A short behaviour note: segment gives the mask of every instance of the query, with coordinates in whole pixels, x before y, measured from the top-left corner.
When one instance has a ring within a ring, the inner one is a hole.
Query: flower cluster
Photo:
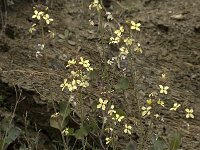
[[[49,14],[47,14],[47,13],[43,11],[38,11],[34,6],[35,11],[34,9],[34,15],[31,17],[34,19],[41,20],[42,19],[47,23],[45,24],[50,24],[50,23],[54,21],[52,20],[54,19],[50,18]],[[45,11],[49,10],[48,9],[48,7],[46,7]]]
[[[105,131],[110,135],[105,138],[106,144],[109,144],[113,139],[114,137],[115,139],[114,133],[118,130],[114,127],[118,124],[122,123],[125,118],[125,116],[124,115],[120,115],[115,109],[114,105],[113,104],[109,106],[109,100],[101,98],[99,98],[99,103],[97,105],[97,109],[101,109],[103,113],[104,114],[102,118],[103,118],[103,122],[106,124],[107,128],[105,128]],[[123,130],[125,134],[131,134],[132,132],[132,126],[127,124],[126,122],[123,126],[124,126],[124,128]]]
[[[120,60],[126,59],[127,55],[128,57],[129,51],[130,50],[132,46],[134,51],[142,53],[142,49],[141,48],[140,43],[136,43],[134,38],[132,38],[132,36],[130,34],[126,34],[125,29],[125,27],[124,26],[120,26],[117,30],[114,31],[114,36],[110,37],[109,45],[110,44],[117,44],[119,47],[119,55],[116,57],[119,57],[115,60],[119,61]],[[141,31],[140,30],[140,25],[141,25],[140,23],[136,23],[133,21],[131,21],[129,28],[133,30]],[[130,36],[127,37],[126,35],[130,35]]]
[[[47,14],[48,8],[49,7],[45,7],[45,9],[43,10],[36,9],[36,7],[33,7],[34,11],[34,15],[33,13],[32,18],[38,20],[39,21],[43,20],[48,26],[52,21],[53,23],[53,19],[51,18],[50,17],[48,13]],[[36,24],[35,23],[30,27],[29,32],[32,33],[34,31],[36,31]]]
[[[158,93],[156,92],[151,92],[153,93],[149,94],[149,99],[146,100],[146,104],[149,106],[143,106],[141,107],[142,111],[142,115],[143,117],[148,116],[152,113],[151,112],[152,108],[156,105],[155,104],[166,108],[165,106],[165,102],[159,98],[158,97]],[[162,95],[160,96],[166,95],[168,94],[169,86],[164,86],[160,84],[159,87],[159,93]],[[186,108],[185,110],[186,114],[186,118],[194,118],[194,113],[193,115],[194,110],[191,108],[192,109]],[[170,111],[177,111],[181,106],[182,105],[176,102],[175,102],[172,104],[174,105],[169,108]],[[158,118],[161,116],[156,112],[158,112],[158,108],[157,110],[153,109],[156,111],[154,115],[157,119]],[[166,75],[164,74],[161,75],[162,80],[163,78],[166,79]]]
[[[93,69],[90,65],[90,64],[89,60],[84,60],[83,56],[82,58],[81,56],[79,62],[78,62],[74,59],[69,60],[68,63],[66,67],[68,68],[72,66],[76,66],[73,68],[77,70],[71,70],[70,75],[70,79],[64,79],[64,82],[59,86],[62,88],[62,92],[67,86],[67,89],[71,92],[78,89],[78,87],[82,87],[85,88],[89,86],[89,81],[88,83],[89,78],[88,76],[89,72],[93,70]]]

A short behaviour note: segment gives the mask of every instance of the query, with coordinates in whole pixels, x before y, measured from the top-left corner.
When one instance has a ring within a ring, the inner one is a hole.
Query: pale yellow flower
[[[164,101],[163,101],[159,99],[157,102],[157,104],[162,106],[163,108],[164,106]]]
[[[186,108],[185,110],[186,112],[186,118],[194,118],[193,111],[192,107],[191,109]]]
[[[151,105],[153,103],[152,99],[149,99],[146,101],[148,105]]]
[[[113,128],[106,128],[105,131],[107,131],[109,133],[113,132]]]
[[[111,105],[111,107],[109,111],[108,109],[108,114],[111,116],[117,112],[114,110],[114,105]]]
[[[53,22],[53,19],[48,16],[50,15],[46,14],[43,16],[43,18],[46,22],[46,24],[50,24],[50,22]]]
[[[78,85],[85,88],[89,86],[89,82],[87,81],[82,81],[78,83],[78,82],[76,83],[80,84]]]
[[[137,47],[134,48],[134,51],[142,53],[142,49],[139,42],[138,44],[137,42]]]
[[[115,114],[115,115],[112,119],[117,121],[120,122],[126,117],[124,116],[120,116],[119,114]]]
[[[106,106],[108,102],[108,100],[104,100],[101,98],[99,98],[99,104],[97,106],[98,109],[102,108],[100,109],[105,110],[106,108]]]
[[[169,109],[175,111],[181,106],[181,105],[177,103],[174,103],[173,107]]]
[[[74,80],[70,83],[72,84],[68,84],[68,89],[69,91],[73,91],[77,89],[77,87],[76,80],[72,79]]]
[[[161,78],[165,79],[166,77],[167,76],[163,73],[161,76]]]
[[[76,60],[72,59],[73,60],[68,60],[68,65],[65,67],[68,67],[72,65],[75,65],[76,64]]]
[[[78,63],[82,65],[86,68],[90,67],[89,60],[84,60],[83,57],[80,57],[80,62]]]
[[[110,143],[112,141],[112,137],[106,137],[105,141],[106,139],[106,145]]]
[[[150,115],[150,110],[153,108],[150,106],[147,107],[143,106],[142,107],[143,112],[142,110],[142,116],[146,116]]]
[[[63,82],[60,86],[62,89],[63,92],[64,88],[68,86],[67,79],[64,79],[64,84]]]
[[[127,37],[129,38],[125,38],[124,41],[127,46],[133,45],[132,44],[134,41],[134,39]]]
[[[36,31],[36,27],[35,29],[36,25],[37,24],[34,24],[30,27],[29,32],[32,33],[34,31]]]
[[[131,134],[132,127],[129,125],[125,124],[125,126],[124,133]]]
[[[98,11],[102,9],[102,7],[100,3],[99,4],[99,0],[94,0],[89,6],[90,11],[92,8],[96,8],[97,10]]]
[[[117,38],[111,37],[110,40],[109,44],[112,44],[110,43],[116,44],[120,42],[120,37],[115,37]]]
[[[39,12],[38,10],[34,10],[34,16],[33,14],[32,18],[36,18],[36,19],[40,20],[41,18],[44,14],[45,13],[41,11]]]
[[[140,23],[136,23],[133,21],[131,21],[131,29],[135,30],[140,31],[140,28],[141,24]]]
[[[62,133],[65,137],[66,136],[69,134],[69,128],[67,128],[63,130]]]
[[[167,86],[159,85],[160,89],[160,93],[162,93],[167,94],[167,90],[170,88]]]
[[[153,115],[157,118],[159,118],[161,116],[158,114]]]
[[[120,26],[119,30],[114,31],[114,33],[118,36],[116,37],[121,37],[121,36],[124,31],[124,27],[122,26]]]

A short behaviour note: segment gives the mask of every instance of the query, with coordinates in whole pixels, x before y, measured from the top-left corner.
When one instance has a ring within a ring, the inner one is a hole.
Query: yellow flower
[[[62,92],[67,85],[68,87],[67,79],[64,79],[64,83],[59,86],[62,88]]]
[[[129,125],[125,124],[125,126],[124,133],[131,134],[131,129],[133,128]]]
[[[90,67],[85,68],[88,70],[86,71],[93,71],[93,69],[94,68]]]
[[[164,101],[163,101],[159,99],[157,102],[157,104],[162,106],[163,108],[164,106]]]
[[[114,33],[119,37],[121,37],[121,36],[124,31],[124,27],[122,26],[121,25],[118,31],[117,29]]]
[[[157,118],[159,118],[161,116],[158,114],[153,115]]]
[[[146,116],[150,115],[150,110],[153,108],[150,106],[146,107],[142,106],[142,111],[143,109],[142,114],[142,116]]]
[[[102,108],[100,109],[105,110],[106,108],[106,106],[108,102],[108,100],[104,100],[101,98],[99,98],[99,104],[97,106],[98,109]]]
[[[119,55],[122,56],[127,56],[129,52],[127,48],[123,47],[121,47],[120,49],[119,47],[120,53]]]
[[[167,90],[170,88],[167,86],[159,85],[160,89],[160,93],[162,93],[167,94]]]
[[[141,24],[140,23],[136,23],[133,21],[131,21],[131,29],[135,30],[140,31],[140,28]]]
[[[66,136],[69,134],[69,128],[67,128],[63,130],[62,133],[65,137]]]
[[[113,128],[105,128],[105,131],[109,132],[107,133],[113,132]]]
[[[117,112],[114,110],[114,105],[111,105],[111,107],[109,111],[108,112],[109,115],[111,116]]]
[[[71,74],[73,77],[79,77],[79,73],[78,75],[77,71],[73,71],[72,69]]]
[[[149,96],[150,97],[156,97],[158,95],[157,92],[153,91],[155,92],[150,93]]]
[[[51,118],[57,118],[61,115],[59,114],[61,113],[57,112],[53,114],[52,113]]]
[[[77,89],[76,80],[72,79],[74,80],[70,83],[72,84],[68,84],[68,90],[71,91],[76,90]]]
[[[153,103],[152,100],[153,99],[149,99],[146,101],[148,105],[151,105]]]
[[[106,139],[106,145],[110,143],[112,139],[111,137],[106,137],[105,141]]]
[[[116,114],[115,117],[112,118],[112,119],[117,121],[120,122],[125,118],[125,116],[121,116],[118,114]]]
[[[186,112],[186,118],[194,118],[193,111],[192,107],[191,109],[186,108],[185,110]]]
[[[161,76],[161,78],[165,79],[166,77],[167,76],[163,73]]]
[[[76,60],[72,59],[73,60],[68,60],[68,65],[65,67],[68,67],[72,65],[75,65],[76,64]]]
[[[116,44],[120,42],[120,37],[115,37],[117,38],[111,37],[110,40],[109,44],[112,44],[110,43]]]
[[[181,106],[181,105],[177,103],[174,103],[173,107],[169,109],[175,111]]]
[[[47,22],[45,23],[50,24],[50,22],[53,22],[53,19],[48,16],[50,15],[46,14],[43,16],[43,19]]]
[[[77,83],[80,85],[78,86],[84,87],[85,87],[85,88],[89,86],[89,85],[88,81],[84,81]]]
[[[37,24],[33,24],[29,30],[30,34],[31,33],[34,31],[36,31],[36,27],[35,29],[36,25]]]
[[[99,3],[99,0],[94,0],[94,2],[93,3],[89,5],[89,9],[91,10],[92,8],[96,8],[97,10],[98,11],[102,9],[102,7]]]
[[[127,37],[129,38],[125,38],[124,41],[127,46],[132,45],[132,44],[134,40],[134,39]]]
[[[81,57],[80,56],[80,60],[79,64],[83,65],[85,68],[89,68],[90,67],[89,60],[85,60]]]
[[[134,48],[134,51],[142,53],[142,49],[139,42],[138,44],[137,42],[137,47]]]
[[[44,14],[44,12],[40,11],[39,13],[38,10],[34,10],[34,16],[33,14],[32,18],[36,18],[36,19],[40,20],[41,18]]]

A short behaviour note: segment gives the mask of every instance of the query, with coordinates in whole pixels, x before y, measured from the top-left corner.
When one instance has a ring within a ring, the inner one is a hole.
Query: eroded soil
[[[88,19],[98,19],[88,9],[89,1],[82,2],[78,0],[69,0],[67,1],[53,2],[50,7],[50,13],[54,19],[54,23],[48,28],[58,34],[62,34],[66,31],[70,32],[70,37],[63,42],[59,42],[59,36],[54,39],[47,38],[45,54],[48,61],[46,61],[44,57],[36,58],[37,45],[41,43],[41,38],[37,32],[31,35],[28,31],[33,21],[31,17],[33,13],[33,4],[29,2],[19,3],[16,2],[7,8],[6,26],[2,29],[2,21],[1,26],[2,33],[0,39],[0,94],[5,97],[4,103],[0,103],[1,117],[12,110],[15,103],[15,93],[14,86],[22,90],[22,94],[24,98],[20,103],[16,113],[16,122],[18,122],[20,127],[23,127],[23,116],[28,112],[28,117],[31,121],[30,128],[30,132],[34,132],[35,124],[44,131],[40,136],[46,139],[41,144],[49,144],[52,138],[49,125],[49,118],[53,111],[51,100],[58,101],[66,100],[66,93],[60,90],[60,85],[66,76],[65,64],[67,60],[74,57],[83,56],[89,58],[96,69],[99,69],[100,55],[101,47],[99,42],[98,25],[94,26],[89,26]],[[182,148],[185,150],[200,150],[200,88],[200,0],[184,0],[180,1],[174,0],[147,0],[143,1],[123,0],[121,1],[112,1],[108,4],[105,0],[105,5],[110,12],[122,23],[126,18],[141,22],[142,26],[141,31],[138,37],[143,49],[143,53],[137,56],[134,69],[141,74],[140,84],[136,85],[139,90],[138,96],[140,97],[141,101],[147,98],[149,93],[156,89],[160,74],[165,73],[168,77],[168,83],[170,87],[170,93],[166,103],[171,105],[175,100],[185,106],[194,108],[195,119],[186,120],[184,110],[180,110],[179,114],[163,110],[162,113],[166,115],[164,123],[158,123],[156,130],[160,131],[162,135],[172,133],[179,129],[183,134],[183,141]],[[102,84],[96,84],[89,88],[88,96],[86,102],[86,109],[90,109],[90,105],[98,96],[99,88]],[[139,114],[133,110],[136,106],[129,102],[123,103],[124,100],[119,95],[119,103],[122,103],[122,107],[127,108],[126,113],[131,114]],[[105,43],[108,55],[113,51],[108,42]],[[45,146],[39,149],[52,149]],[[110,22],[110,26],[116,26],[115,23]]]

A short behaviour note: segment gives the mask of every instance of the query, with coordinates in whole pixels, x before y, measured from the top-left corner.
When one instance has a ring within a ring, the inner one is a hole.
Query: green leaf
[[[98,75],[98,72],[95,70],[94,70],[90,72],[89,75],[90,79],[93,80],[97,79]]]
[[[81,139],[80,140],[84,138],[84,136],[87,136],[88,134],[88,133],[87,129],[83,126],[81,126],[80,129],[79,129],[75,131],[74,135],[77,139]]]
[[[115,89],[124,90],[128,89],[129,87],[129,80],[127,78],[123,77],[124,78],[119,79],[117,84],[115,85]]]
[[[53,117],[50,118],[50,126],[54,128],[56,128],[60,130],[62,130],[65,126],[64,121],[63,123],[60,128],[59,122],[61,124],[63,120],[62,116],[59,116],[55,118]]]
[[[180,148],[181,144],[181,137],[180,133],[177,133],[173,134],[170,138],[169,144],[170,150],[176,150]]]
[[[9,116],[5,117],[2,121],[1,119],[0,130],[1,132],[1,130],[5,132],[6,132],[7,128],[10,127],[10,128],[14,127],[14,123],[13,125],[12,121],[10,125],[11,116]]]
[[[61,102],[59,103],[59,107],[60,113],[64,120],[65,118],[66,120],[66,116],[67,118],[70,114],[72,110],[68,102],[66,101]]]
[[[57,36],[63,40],[65,39],[65,36],[61,34],[57,34],[59,35]]]
[[[97,120],[90,120],[89,124],[90,128],[90,132],[96,131],[100,128],[98,128],[98,125],[96,121]]]
[[[7,136],[5,138],[5,143],[9,145],[11,143],[16,140],[19,136],[21,132],[21,130],[20,129],[16,127],[12,127],[8,132]]]
[[[154,136],[152,139],[153,145],[150,149],[151,150],[166,150],[167,147],[166,144],[165,140],[163,138]]]
[[[119,114],[121,116],[126,116],[126,114],[122,109],[118,108],[119,109],[116,109],[117,114]]]
[[[132,141],[131,141],[127,144],[126,149],[127,150],[136,150],[137,145],[136,142]]]

